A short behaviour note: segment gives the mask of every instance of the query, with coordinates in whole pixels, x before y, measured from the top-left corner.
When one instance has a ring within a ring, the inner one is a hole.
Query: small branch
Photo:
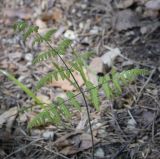
[[[4,159],[8,159],[9,158],[13,155],[29,147],[35,143],[39,141],[43,140],[43,138],[39,138],[39,139],[34,140],[28,144],[21,148],[20,148],[17,150],[11,153],[4,158]]]

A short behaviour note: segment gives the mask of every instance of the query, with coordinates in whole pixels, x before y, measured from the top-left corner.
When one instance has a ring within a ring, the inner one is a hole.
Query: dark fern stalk
[[[92,159],[94,159],[94,143],[93,132],[92,128],[90,115],[89,108],[85,95],[77,81],[74,76],[72,72],[68,66],[60,55],[51,45],[48,41],[46,41],[47,45],[53,50],[54,50],[60,59],[63,63],[64,65],[71,75],[77,86],[79,90],[82,95],[83,99],[84,100],[87,113],[87,114],[89,125],[91,135],[92,147]],[[37,31],[38,36],[42,38],[44,38],[38,33]]]

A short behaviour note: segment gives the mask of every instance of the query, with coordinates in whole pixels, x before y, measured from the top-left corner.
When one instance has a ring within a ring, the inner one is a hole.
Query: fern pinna
[[[24,87],[22,83],[18,82],[13,76],[8,73],[7,72],[7,76],[25,91],[37,104],[42,105],[41,107],[42,111],[35,116],[28,124],[28,128],[30,128],[43,125],[47,123],[54,123],[58,125],[62,123],[63,120],[68,120],[72,118],[72,113],[69,108],[74,107],[76,110],[81,111],[81,105],[75,97],[79,94],[75,94],[72,92],[66,92],[68,99],[69,104],[66,105],[66,101],[58,96],[57,100],[53,103],[48,105],[44,104],[36,98],[35,92],[37,92],[40,88],[44,86],[53,80],[57,80],[60,78],[63,80],[68,80],[77,90],[77,86],[74,80],[70,78],[72,76],[72,72],[77,71],[79,72],[84,82],[84,87],[88,93],[88,98],[90,101],[90,105],[94,107],[98,112],[100,108],[99,90],[102,89],[107,99],[112,99],[116,96],[121,94],[123,86],[128,84],[135,79],[138,75],[144,75],[148,74],[148,71],[143,69],[133,69],[121,72],[122,73],[115,72],[110,75],[106,75],[99,78],[99,83],[96,87],[88,78],[84,71],[85,64],[84,60],[81,56],[77,56],[75,52],[74,52],[73,56],[75,56],[74,61],[69,62],[70,68],[66,69],[66,67],[56,64],[53,58],[57,57],[57,51],[60,55],[64,55],[70,47],[72,41],[68,39],[62,39],[55,48],[49,47],[49,49],[39,54],[34,58],[33,63],[34,64],[50,59],[54,67],[54,71],[50,72],[40,79],[37,84],[34,92],[30,91]],[[24,41],[25,40],[34,33],[35,38],[33,42],[33,47],[36,43],[40,44],[46,42],[50,46],[51,37],[55,32],[54,28],[50,30],[45,34],[43,36],[38,33],[38,26],[29,26],[24,22],[19,22],[14,26],[15,30],[19,32],[23,32]],[[0,70],[2,74],[5,71]]]

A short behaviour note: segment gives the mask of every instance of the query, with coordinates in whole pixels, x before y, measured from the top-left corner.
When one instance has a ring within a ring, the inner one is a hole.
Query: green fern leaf
[[[50,106],[50,108],[49,113],[50,113],[49,117],[49,121],[54,123],[58,125],[61,123],[61,117],[56,105],[54,105],[53,102]]]
[[[98,90],[97,87],[94,86],[93,83],[89,82],[91,81],[86,81],[86,83],[85,83],[88,90],[89,90],[91,102],[92,102],[97,111],[99,111],[99,107],[100,103],[98,94]]]
[[[60,55],[64,55],[67,50],[70,46],[72,42],[72,41],[68,39],[64,39],[58,44],[57,51]]]
[[[57,101],[59,106],[59,108],[64,115],[65,118],[67,119],[71,118],[71,114],[69,110],[69,108],[67,108],[67,106],[63,103],[65,103],[63,98],[59,97],[57,97]]]
[[[38,90],[45,85],[53,81],[53,79],[58,80],[58,72],[54,71],[53,71],[51,72],[50,72],[40,79],[36,85],[35,90],[37,91]]]
[[[26,41],[27,38],[34,32],[38,32],[39,27],[37,26],[30,26],[27,31],[23,34],[24,41]]]
[[[32,43],[32,47],[36,44],[40,44],[44,41],[43,37],[42,37],[39,35],[37,35],[35,39],[34,39]]]
[[[44,40],[47,41],[51,41],[52,34],[53,35],[56,31],[56,29],[49,29],[51,30],[47,31],[43,37]]]
[[[13,27],[15,31],[20,31],[18,32],[24,31],[27,27],[28,26],[26,22],[22,21],[19,21],[21,22],[17,22],[16,25],[15,23]]]
[[[108,99],[112,99],[113,95],[113,93],[111,87],[109,86],[110,78],[107,74],[106,76],[100,78],[100,84],[101,84],[105,94]]]
[[[76,109],[80,111],[81,109],[80,103],[76,100],[75,96],[72,92],[68,92],[66,93],[70,101],[70,104],[74,106]]]
[[[113,82],[116,95],[120,95],[122,92],[121,85],[120,87],[120,82],[116,76],[113,76],[112,82]]]
[[[52,57],[55,57],[56,55],[55,51],[51,49],[52,50],[49,50],[45,52],[43,52],[36,56],[34,60],[33,59],[33,64],[37,64],[38,63],[46,60]]]
[[[19,81],[11,74],[3,70],[0,70],[0,74],[1,73],[8,77],[8,79],[10,79],[12,81],[18,86],[30,97],[35,101],[35,103],[39,104],[43,109],[44,107],[42,103],[31,90],[27,88],[24,84]]]

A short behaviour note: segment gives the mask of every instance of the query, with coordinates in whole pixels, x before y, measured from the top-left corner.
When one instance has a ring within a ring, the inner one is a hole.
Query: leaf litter
[[[6,8],[3,13],[2,19],[0,23],[0,28],[7,27],[0,33],[2,39],[0,55],[0,67],[8,70],[12,72],[17,76],[24,73],[35,85],[35,82],[32,77],[38,78],[40,74],[48,71],[49,67],[44,69],[47,64],[42,65],[39,74],[35,67],[35,74],[27,69],[31,66],[27,64],[28,60],[23,57],[31,52],[31,47],[25,48],[24,44],[20,41],[20,36],[16,39],[14,34],[10,27],[13,21],[25,19],[47,29],[51,27],[60,28],[59,26],[63,26],[56,38],[62,35],[69,30],[73,30],[74,36],[74,40],[78,42],[78,47],[85,50],[95,49],[96,57],[89,61],[91,69],[95,71],[94,78],[97,77],[97,73],[107,73],[102,68],[112,64],[116,58],[114,65],[118,70],[122,70],[127,67],[146,67],[152,69],[152,67],[159,67],[159,50],[158,52],[159,36],[158,27],[139,31],[140,28],[151,25],[155,26],[158,21],[159,9],[157,4],[159,0],[151,1],[131,1],[133,0],[118,1],[112,6],[111,1],[100,2],[95,0],[91,3],[88,1],[82,1],[78,2],[72,1],[63,1],[50,3],[47,8],[45,4],[41,5],[38,0],[29,3],[25,2],[15,1],[16,5],[7,0],[0,7]],[[159,156],[160,138],[158,132],[160,131],[159,124],[159,93],[160,91],[159,84],[160,79],[158,70],[157,69],[150,81],[151,85],[147,84],[139,101],[134,104],[135,98],[138,98],[138,90],[143,87],[144,81],[138,78],[138,83],[127,89],[122,95],[122,101],[119,99],[109,102],[104,100],[103,93],[100,93],[103,105],[99,114],[93,113],[91,108],[91,115],[93,126],[97,128],[94,132],[94,138],[98,148],[95,152],[99,156],[112,158],[118,152],[120,147],[128,145],[124,152],[120,154],[121,159],[129,155],[133,158],[143,158],[141,157],[155,158]],[[12,137],[8,140],[20,144],[16,147],[12,147],[10,142],[6,141],[0,144],[0,150],[3,158],[10,154],[13,150],[15,151],[21,147],[25,147],[34,138],[46,137],[47,141],[40,142],[36,145],[31,145],[23,152],[18,152],[13,158],[22,157],[26,155],[32,154],[32,158],[36,158],[57,157],[58,154],[37,148],[38,145],[47,145],[51,151],[57,147],[57,152],[66,155],[71,155],[72,158],[81,157],[87,158],[88,150],[91,146],[90,136],[86,130],[88,126],[85,113],[80,116],[79,112],[75,112],[74,122],[72,121],[73,126],[71,130],[63,127],[57,128],[53,125],[48,125],[45,136],[41,131],[44,127],[37,129],[36,135],[28,137],[28,133],[26,129],[26,122],[36,114],[29,111],[25,116],[21,116],[20,120],[17,107],[29,108],[32,103],[27,97],[3,77],[0,74],[0,102],[3,103],[3,113],[0,114],[2,126],[1,131],[5,132],[9,130],[9,133]],[[51,92],[48,87],[42,89],[39,95],[46,103],[50,102],[49,97],[54,96],[58,89],[74,91],[74,89],[69,83],[59,80],[57,85],[53,83]],[[3,97],[9,98],[11,93],[16,95],[17,102],[14,106],[7,103]],[[116,48],[124,55],[125,59],[118,55],[113,55]],[[81,45],[79,42],[84,42],[87,38],[90,45]],[[77,74],[78,83],[82,86],[83,82]],[[0,141],[4,138],[8,138],[2,132],[0,136]],[[98,63],[93,61],[97,57],[102,59]],[[11,146],[7,149],[3,147],[7,142]],[[9,92],[7,97],[4,91],[6,88]],[[76,126],[82,132],[74,131]],[[110,46],[111,50],[106,51],[106,46]],[[19,8],[17,13],[18,6],[22,6],[26,9]],[[129,109],[133,118],[127,113]],[[20,121],[19,131],[16,127]],[[128,93],[128,89],[132,89],[132,93]],[[133,63],[127,63],[129,58]],[[54,133],[54,139],[49,139]],[[136,141],[132,136],[136,134]],[[85,26],[80,25],[80,20]],[[13,118],[8,117],[13,113]],[[17,130],[20,135],[15,135]],[[23,78],[24,82],[26,82],[26,78]],[[34,55],[35,51],[30,54]],[[51,142],[52,148],[49,147]],[[5,31],[7,28],[10,31]],[[10,41],[5,40],[10,38]],[[76,154],[81,151],[81,154]],[[149,142],[151,139],[152,143]]]

